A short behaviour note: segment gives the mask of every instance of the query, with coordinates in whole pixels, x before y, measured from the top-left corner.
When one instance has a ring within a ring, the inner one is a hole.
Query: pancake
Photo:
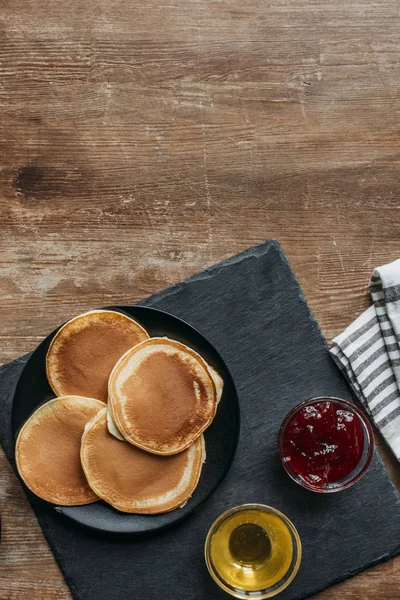
[[[24,424],[19,433],[16,444],[15,453],[17,468],[22,479],[28,488],[39,497],[51,503],[67,506],[82,505],[94,502],[98,499],[88,484],[83,471],[80,460],[80,449],[82,436],[86,424],[104,407],[104,403],[96,399],[76,396],[64,396],[50,401],[39,407]]]
[[[57,332],[50,345],[46,359],[46,365],[47,377],[51,387],[57,396],[70,395],[77,395],[97,398],[107,403],[107,388],[108,378],[113,367],[118,360],[126,351],[149,337],[144,328],[135,321],[119,312],[104,310],[94,310],[78,316],[69,321]]]
[[[109,432],[112,435],[118,439],[122,441],[126,441],[122,434],[119,430],[115,422],[114,416],[113,415],[111,403],[109,401],[107,409],[107,425]]]
[[[172,456],[160,456],[143,451],[127,442],[118,440],[109,433],[107,426],[107,408],[103,408],[88,424],[82,437],[81,461],[87,480],[92,489],[98,496],[118,510],[129,513],[155,514],[168,512],[185,504],[192,494],[198,483],[205,456],[204,436],[197,439],[195,443],[182,453]]]
[[[183,344],[166,338],[151,338],[131,349],[117,362],[109,378],[109,392],[108,399],[112,417],[118,430],[126,440],[142,449],[155,454],[168,455],[179,453],[190,446],[211,423],[215,415],[217,404],[217,390],[207,364],[197,353]]]
[[[217,405],[220,401],[222,397],[224,385],[224,382],[221,376],[216,370],[215,368],[208,364],[208,368],[211,376],[214,382],[216,389]]]
[[[210,374],[214,382],[216,389],[217,403],[218,405],[220,401],[222,396],[224,386],[224,382],[222,378],[215,368],[209,365],[207,365]],[[113,415],[112,408],[112,404],[110,403],[108,404],[107,419],[107,424],[109,432],[119,440],[125,440],[122,434],[117,427]]]

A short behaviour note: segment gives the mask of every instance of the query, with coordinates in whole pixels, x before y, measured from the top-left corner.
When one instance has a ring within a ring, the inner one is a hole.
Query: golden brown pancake
[[[98,499],[87,483],[80,461],[81,438],[86,424],[104,407],[104,403],[96,399],[76,396],[64,396],[50,401],[39,407],[24,424],[20,431],[17,439],[15,452],[17,468],[21,477],[28,488],[39,497],[51,503],[67,506],[82,505],[94,502]]]
[[[113,367],[118,360],[126,351],[149,337],[146,331],[135,321],[119,312],[104,310],[94,310],[76,317],[69,321],[57,332],[50,345],[47,355],[46,362],[47,378],[56,395],[60,396],[70,394],[97,398],[107,403],[107,388],[108,378]]]
[[[204,439],[202,435],[195,443],[182,453],[172,456],[160,456],[146,452],[124,441],[118,441],[107,429],[107,408],[103,408],[87,425],[82,438],[81,453],[81,461],[87,479],[94,492],[101,498],[118,510],[130,513],[154,514],[168,512],[184,504],[192,494],[198,483],[205,456]]]
[[[220,401],[222,396],[224,386],[224,382],[222,378],[215,368],[209,365],[207,365],[211,376],[214,382],[216,388],[217,400],[218,405]],[[108,402],[107,423],[109,432],[113,435],[120,440],[125,440],[122,434],[118,429],[113,416],[112,408],[112,404]]]
[[[156,454],[167,455],[176,454],[189,447],[211,423],[215,415],[217,403],[217,393],[215,384],[207,365],[201,356],[183,344],[166,338],[151,338],[128,351],[116,364],[109,378],[109,403],[111,407],[111,414],[119,431],[126,440],[142,449]]]

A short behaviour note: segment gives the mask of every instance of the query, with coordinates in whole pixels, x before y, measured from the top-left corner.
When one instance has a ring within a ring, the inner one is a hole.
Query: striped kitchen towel
[[[336,362],[346,375],[351,386],[398,459],[400,459],[400,258],[394,262],[375,269],[369,284],[373,305],[362,314],[341,334],[332,341],[331,353]]]

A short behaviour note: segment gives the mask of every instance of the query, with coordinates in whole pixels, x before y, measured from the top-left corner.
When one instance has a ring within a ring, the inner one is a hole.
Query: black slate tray
[[[238,452],[228,476],[210,499],[195,513],[179,525],[158,534],[130,538],[100,534],[71,525],[47,505],[29,497],[44,532],[76,600],[223,600],[226,596],[209,577],[203,559],[203,544],[209,526],[221,512],[232,506],[247,502],[259,502],[272,505],[287,514],[297,527],[303,543],[303,561],[296,579],[279,597],[285,600],[300,600],[373,564],[400,553],[400,499],[379,456],[375,454],[368,473],[352,488],[338,494],[320,495],[311,493],[292,482],[282,469],[276,451],[276,438],[280,423],[289,409],[303,399],[324,394],[351,399],[350,392],[330,357],[324,340],[277,242],[268,241],[145,300],[141,304],[166,310],[189,322],[208,338],[225,359],[237,386],[241,406],[242,424]],[[26,359],[22,358],[0,368],[0,437],[9,457],[13,462],[13,447],[10,419],[12,395],[20,372]]]

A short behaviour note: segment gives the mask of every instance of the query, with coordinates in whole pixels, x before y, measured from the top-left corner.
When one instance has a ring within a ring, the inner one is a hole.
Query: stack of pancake
[[[141,325],[122,313],[105,310],[94,310],[72,319],[59,330],[51,342],[46,359],[47,379],[57,397],[39,407],[20,429],[16,444],[16,463],[21,477],[29,489],[44,500],[61,505],[83,505],[102,499],[122,512],[150,514],[168,512],[185,504],[197,486],[205,458],[204,430],[212,423],[223,388],[223,379],[197,352],[181,343],[164,337],[150,337]]]

